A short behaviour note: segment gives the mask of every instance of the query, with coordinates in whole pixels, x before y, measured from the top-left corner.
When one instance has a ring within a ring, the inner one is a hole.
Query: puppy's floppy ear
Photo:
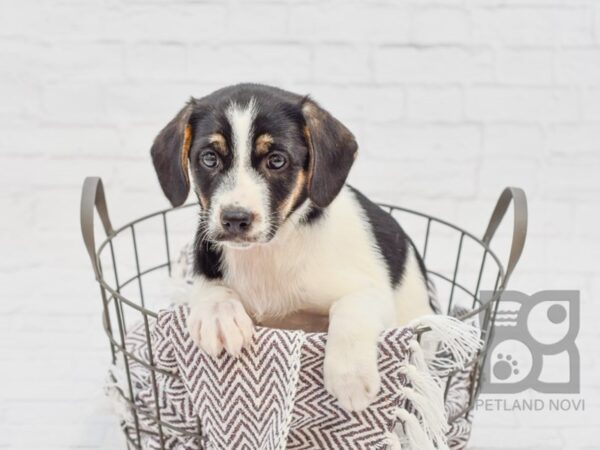
[[[310,198],[318,207],[327,207],[338,194],[343,186],[356,156],[358,146],[352,133],[340,122],[316,103],[308,98],[304,98],[302,105],[302,112],[306,126],[304,131],[308,146],[309,152],[308,187],[308,194]]]
[[[195,102],[192,98],[186,105],[164,128],[155,139],[151,151],[152,159],[162,190],[173,206],[178,206],[184,203],[189,193],[190,185],[188,170],[188,156],[192,138],[192,128],[190,124],[190,119]]]

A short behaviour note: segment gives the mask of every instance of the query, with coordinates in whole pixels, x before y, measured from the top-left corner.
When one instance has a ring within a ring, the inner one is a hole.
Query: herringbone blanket
[[[445,419],[463,408],[468,400],[468,372],[454,378],[444,407],[439,387],[416,360],[418,348],[413,328],[389,329],[380,337],[378,362],[382,380],[382,387],[374,403],[363,412],[348,412],[339,407],[335,398],[326,391],[323,382],[323,363],[326,334],[258,328],[252,346],[236,358],[225,354],[213,359],[199,350],[192,341],[186,328],[187,307],[177,306],[160,312],[157,321],[149,324],[152,348],[148,347],[143,323],[128,333],[126,348],[135,358],[128,359],[132,384],[130,392],[123,369],[113,369],[110,391],[115,397],[133,397],[134,408],[127,406],[121,410],[123,424],[130,439],[145,449],[259,449],[263,450],[290,449],[426,449],[463,448],[470,434],[469,419],[461,419],[448,428]],[[153,375],[144,364],[154,364],[157,369]]]

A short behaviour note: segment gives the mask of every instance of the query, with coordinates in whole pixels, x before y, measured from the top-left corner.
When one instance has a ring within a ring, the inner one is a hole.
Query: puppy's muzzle
[[[254,221],[254,214],[247,210],[240,208],[228,208],[222,210],[220,218],[222,228],[227,238],[237,238],[242,237],[248,234],[252,226],[252,222]]]

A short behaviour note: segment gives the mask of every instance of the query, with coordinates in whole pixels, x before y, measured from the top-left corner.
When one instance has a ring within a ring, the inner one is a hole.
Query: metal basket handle
[[[96,255],[96,251],[94,231],[94,208],[97,211],[103,225],[106,235],[110,236],[114,234],[114,230],[110,221],[107,208],[104,190],[103,183],[100,177],[87,177],[83,182],[80,211],[80,220],[83,239],[93,266],[96,280],[100,281],[100,269]]]
[[[514,219],[512,241],[511,248],[502,285],[505,287],[519,260],[525,245],[527,231],[528,217],[527,200],[525,192],[521,188],[513,187],[508,187],[501,193],[482,239],[485,244],[489,246],[491,241],[504,217],[512,199],[514,211]]]

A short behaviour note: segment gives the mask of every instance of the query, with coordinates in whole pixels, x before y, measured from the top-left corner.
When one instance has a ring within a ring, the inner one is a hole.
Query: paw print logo
[[[497,360],[494,364],[492,368],[495,377],[500,380],[506,380],[510,379],[514,375],[519,375],[518,361],[509,354],[505,356],[500,352],[497,356]]]
[[[518,393],[530,388],[543,393],[579,393],[580,374],[579,369],[579,352],[574,342],[579,330],[579,291],[541,291],[531,296],[515,291],[506,291],[503,295],[497,311],[494,331],[489,344],[489,351],[483,370],[482,393]],[[491,297],[491,292],[481,293],[484,301]]]
[[[523,380],[527,378],[531,372],[533,367],[534,359],[527,346],[518,340],[512,339],[505,339],[500,342],[497,342],[488,357],[489,373],[485,380],[502,389],[506,389],[515,385],[522,384]]]

